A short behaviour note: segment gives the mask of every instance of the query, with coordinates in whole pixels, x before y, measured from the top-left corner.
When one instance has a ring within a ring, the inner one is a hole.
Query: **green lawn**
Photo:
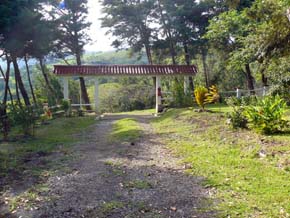
[[[96,122],[94,117],[80,117],[76,118],[60,118],[53,120],[47,125],[43,125],[37,128],[36,128],[34,137],[27,138],[19,136],[18,137],[16,142],[6,142],[0,144],[0,174],[5,174],[10,168],[15,170],[22,167],[22,160],[25,155],[39,152],[42,153],[48,153],[53,152],[56,148],[64,150],[69,146],[79,141],[77,134],[85,130],[90,126]],[[14,133],[12,137],[16,137]]]
[[[184,109],[171,109],[160,117],[153,120],[153,125],[155,130],[169,147],[182,157],[183,161],[192,165],[192,169],[187,171],[191,174],[205,177],[204,185],[211,189],[212,197],[218,199],[217,210],[221,211],[222,217],[288,217],[290,212],[290,152],[290,133],[271,136],[263,136],[247,130],[241,130],[233,131],[226,123],[226,119],[225,112],[230,110],[228,107],[216,105],[209,108],[216,113],[210,113],[206,112],[202,113],[194,112],[192,108]],[[288,110],[286,115],[290,121],[290,111]],[[266,157],[258,154],[266,152]]]

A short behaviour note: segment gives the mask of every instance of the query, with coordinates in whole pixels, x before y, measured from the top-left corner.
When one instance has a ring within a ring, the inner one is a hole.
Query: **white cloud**
[[[88,19],[92,24],[89,31],[89,34],[92,40],[93,41],[89,44],[85,46],[85,50],[90,51],[110,51],[115,49],[111,46],[111,44],[113,40],[109,35],[105,35],[107,29],[103,28],[101,28],[101,22],[99,19],[103,16],[101,12],[101,6],[98,0],[88,0],[88,6],[89,10]]]

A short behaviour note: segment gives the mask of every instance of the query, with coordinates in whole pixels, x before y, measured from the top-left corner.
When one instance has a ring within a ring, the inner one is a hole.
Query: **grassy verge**
[[[18,168],[22,169],[22,160],[26,155],[35,153],[39,153],[46,154],[54,151],[56,148],[65,150],[68,146],[78,141],[77,136],[73,136],[73,134],[76,134],[84,130],[95,122],[94,117],[83,117],[79,118],[61,118],[51,121],[50,124],[42,126],[36,129],[35,137],[31,138],[23,138],[19,137],[15,142],[7,142],[0,144],[0,174],[5,175],[10,169],[17,170]]]
[[[184,162],[192,164],[192,168],[187,171],[195,175],[201,175],[206,178],[204,185],[209,188],[214,198],[219,199],[217,209],[221,211],[222,217],[288,217],[290,212],[289,198],[290,194],[290,185],[289,181],[290,175],[290,165],[289,161],[290,153],[290,133],[286,134],[270,136],[261,136],[249,131],[241,130],[235,131],[230,129],[226,124],[226,118],[224,112],[230,110],[225,107],[213,107],[210,109],[217,113],[199,113],[195,112],[191,109],[173,109],[153,121],[156,133],[160,134],[167,145],[183,158]]]
[[[113,142],[132,142],[136,140],[141,137],[142,132],[141,128],[136,120],[131,118],[126,118],[117,121],[114,123],[112,131],[110,135],[110,140]]]

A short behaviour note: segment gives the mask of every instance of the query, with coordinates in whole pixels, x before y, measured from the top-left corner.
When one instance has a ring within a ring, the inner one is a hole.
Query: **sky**
[[[88,19],[92,24],[89,31],[89,34],[92,40],[93,41],[89,44],[85,46],[85,50],[90,51],[110,51],[114,50],[114,48],[110,46],[113,40],[111,36],[109,35],[105,35],[105,34],[108,29],[101,28],[101,21],[98,19],[102,17],[102,16],[100,3],[96,0],[88,0],[88,6],[89,10]]]

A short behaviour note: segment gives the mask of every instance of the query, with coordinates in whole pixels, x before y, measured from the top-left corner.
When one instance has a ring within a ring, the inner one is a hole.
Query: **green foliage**
[[[194,91],[195,99],[198,105],[204,110],[204,109],[206,102],[206,94],[208,93],[208,89],[202,86],[198,86],[200,87],[196,87]]]
[[[277,80],[277,82],[274,86],[273,85],[269,91],[269,95],[276,96],[274,95],[278,95],[280,96],[286,101],[289,106],[290,104],[290,76],[286,77],[286,76],[279,80]]]
[[[70,100],[65,100],[63,99],[61,103],[61,109],[65,111],[65,115],[68,117],[70,117],[72,112],[71,104]]]
[[[190,93],[185,94],[184,92],[183,77],[181,78],[175,78],[173,82],[173,84],[170,90],[171,90],[172,94],[172,99],[169,100],[169,102],[170,106],[179,107],[183,107],[192,106],[192,98]]]
[[[249,128],[253,129],[260,133],[267,134],[271,134],[283,131],[288,126],[289,126],[287,121],[283,119],[283,114],[285,113],[286,107],[286,103],[282,98],[278,96],[273,97],[269,96],[271,97],[266,97],[263,99],[258,100],[257,105],[251,105],[247,106],[244,112],[244,114],[248,120],[248,124]]]
[[[138,110],[142,110],[148,108],[153,108],[155,98],[152,94],[153,84],[143,84],[142,80],[136,81],[132,81],[132,83],[124,83],[124,81],[117,81],[120,83],[109,83],[101,84],[99,88],[100,92],[100,112],[118,112]],[[91,97],[93,96],[94,88],[90,87],[89,91]]]
[[[6,108],[7,106],[1,103],[0,104],[0,129],[3,134],[3,139],[6,140],[7,140],[10,129],[9,117],[8,119]]]
[[[37,109],[31,106],[26,106],[18,104],[17,104],[13,106],[10,106],[8,115],[12,125],[19,126],[21,127],[22,131],[25,135],[34,135],[34,129],[37,118],[38,120],[39,114],[37,110]]]
[[[247,105],[247,101],[243,100],[246,98],[240,98],[240,99],[235,97],[231,97],[227,99],[226,98],[226,102],[232,109],[232,111],[227,113],[227,116],[231,125],[233,129],[243,128],[247,128],[247,120],[244,114],[245,106]]]

